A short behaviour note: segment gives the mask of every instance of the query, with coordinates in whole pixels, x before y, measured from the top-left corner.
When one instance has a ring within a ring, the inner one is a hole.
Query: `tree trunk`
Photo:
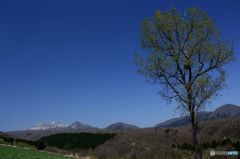
[[[195,110],[194,112],[194,107],[191,107],[190,115],[191,119],[192,129],[192,135],[193,143],[194,151],[194,155],[195,159],[202,159],[202,149],[200,143],[199,129],[198,120],[196,116],[197,116]]]
[[[190,89],[188,98],[189,102],[188,105],[190,114],[190,118],[192,127],[192,135],[194,151],[194,155],[195,159],[202,159],[202,149],[200,144],[199,129],[199,122],[197,117],[197,113],[195,109],[195,107],[193,103],[192,92],[190,87]]]
[[[192,126],[193,143],[194,149],[194,155],[195,159],[202,159],[202,151],[201,146],[199,142],[199,130],[197,122],[193,125],[195,126]]]

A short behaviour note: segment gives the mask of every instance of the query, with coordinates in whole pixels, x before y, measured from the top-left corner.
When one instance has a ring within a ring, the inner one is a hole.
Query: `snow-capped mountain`
[[[29,129],[32,130],[44,130],[56,128],[66,128],[64,127],[68,126],[63,123],[59,122],[53,122],[55,121],[48,123],[40,123]]]

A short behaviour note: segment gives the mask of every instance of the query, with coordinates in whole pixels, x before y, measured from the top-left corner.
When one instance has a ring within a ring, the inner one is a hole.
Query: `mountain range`
[[[87,131],[100,130],[100,129],[101,128],[94,127],[90,125],[82,123],[78,121],[76,121],[69,125],[66,125],[63,123],[58,122],[42,123],[36,125],[29,129],[30,130],[44,131],[45,130],[52,130],[52,131],[56,130],[61,131],[59,130],[66,131]],[[121,131],[133,129],[137,129],[140,128],[136,126],[131,124],[121,122],[117,122],[110,125],[105,128],[101,129],[101,130],[114,131]]]
[[[230,104],[226,104],[222,106],[221,106],[214,111],[210,112],[205,112],[203,111],[198,113],[199,118],[203,121],[209,121],[221,119],[231,117],[236,117],[240,116],[240,107],[236,105]],[[32,130],[50,130],[48,129],[54,130],[75,131],[73,130],[80,131],[88,131],[99,130],[101,129],[90,125],[82,123],[78,121],[75,121],[75,122],[69,125],[68,126],[62,123],[58,122],[44,123],[39,124],[29,129]],[[181,117],[173,118],[160,123],[154,126],[157,127],[175,127],[184,126],[190,124],[189,116],[183,116]],[[117,122],[108,126],[100,130],[114,131],[120,131],[137,129],[140,127],[130,124],[121,122]]]
[[[28,130],[19,131],[5,132],[3,132],[13,137],[27,139],[32,140],[36,140],[44,136],[48,136],[49,135],[58,133],[77,132],[115,132],[124,131],[135,130],[140,129],[140,128],[134,125],[129,124],[121,122],[118,122],[101,129],[87,124],[84,124],[78,121],[74,122],[68,126],[62,123],[57,122],[53,122],[44,124],[39,124],[35,126]],[[227,104],[218,108],[214,111],[210,112],[201,112],[200,111],[199,116],[202,121],[212,121],[220,119],[239,117],[240,117],[240,107],[236,105],[228,104]],[[190,116],[182,116],[184,117],[173,118],[169,120],[165,121],[154,126],[155,127],[176,127],[185,126],[189,124],[190,124],[189,117]]]
[[[214,111],[210,112],[200,112],[198,113],[198,117],[199,117],[201,121],[210,121],[227,118],[236,117],[240,117],[240,107],[236,105],[230,104],[226,104],[218,108]],[[190,124],[189,116],[184,116],[182,117],[172,118],[172,119],[165,121],[156,125],[155,127],[174,127],[185,126],[189,124]]]

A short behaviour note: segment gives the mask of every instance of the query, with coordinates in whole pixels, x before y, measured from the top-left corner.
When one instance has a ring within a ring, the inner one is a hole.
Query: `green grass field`
[[[36,150],[28,149],[24,149],[20,147],[16,147],[4,146],[0,145],[0,159],[71,159],[69,158],[62,157],[60,156],[52,155],[42,152],[40,152]]]

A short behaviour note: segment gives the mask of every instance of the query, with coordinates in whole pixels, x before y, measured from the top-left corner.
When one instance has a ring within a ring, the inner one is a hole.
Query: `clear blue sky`
[[[4,131],[29,128],[33,125],[40,122],[58,121],[68,124],[76,120],[100,127],[104,127],[113,122],[121,121],[135,124],[141,127],[152,126],[156,124],[179,114],[174,111],[174,103],[169,106],[156,94],[159,87],[146,83],[146,79],[136,73],[136,68],[133,63],[134,59],[134,51],[141,51],[140,44],[140,25],[143,20],[151,16],[158,9],[165,11],[174,6],[180,11],[189,6],[196,6],[202,8],[214,19],[224,38],[235,41],[235,48],[237,61],[226,67],[228,74],[228,89],[222,91],[222,96],[213,101],[209,111],[226,103],[240,104],[240,30],[240,23],[239,19],[240,13],[240,0],[227,0],[223,1],[217,0],[190,1],[152,0],[114,0],[76,0],[66,1],[61,0],[13,1],[0,1],[0,130]]]

